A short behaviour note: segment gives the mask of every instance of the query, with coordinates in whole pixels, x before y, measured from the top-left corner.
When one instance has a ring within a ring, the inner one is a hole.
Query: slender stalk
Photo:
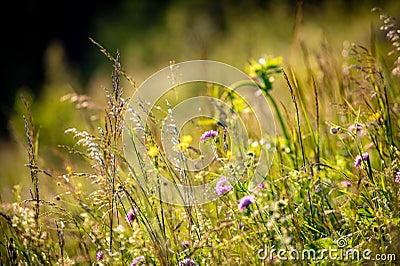
[[[270,93],[266,90],[261,90],[268,99],[272,105],[275,112],[277,116],[278,121],[282,130],[282,132],[285,138],[289,143],[290,139],[290,138],[286,128],[285,121],[284,121],[278,106],[275,100]],[[256,86],[256,83],[246,80],[234,83],[231,87],[233,92],[239,88],[243,86]]]
[[[299,140],[302,153],[303,164],[303,168],[304,168],[306,164],[304,148],[303,144],[302,137],[300,122],[299,112],[297,103],[293,88],[285,71],[282,69],[283,74],[289,88],[294,106],[295,107],[296,117],[297,126],[298,132],[298,140]]]

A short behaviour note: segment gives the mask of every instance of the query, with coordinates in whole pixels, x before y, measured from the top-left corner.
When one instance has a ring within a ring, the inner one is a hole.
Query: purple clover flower
[[[354,123],[356,124],[352,124],[348,127],[348,131],[352,133],[356,133],[360,131],[361,131],[362,127],[362,125],[358,123]]]
[[[179,266],[195,266],[195,262],[191,259],[189,258],[187,258],[179,262]]]
[[[400,172],[399,170],[396,174],[395,181],[396,183],[400,185]]]
[[[348,181],[341,181],[341,185],[346,187],[350,187],[352,184]]]
[[[360,155],[357,155],[355,161],[354,166],[355,168],[359,168],[361,166],[362,158]]]
[[[187,240],[185,240],[181,242],[181,245],[182,249],[186,249],[190,247],[190,242]]]
[[[126,216],[126,221],[129,223],[133,222],[134,218],[134,214],[132,212],[128,212]]]
[[[201,141],[204,141],[210,138],[212,138],[218,136],[218,132],[213,130],[209,130],[209,131],[204,132],[200,138]]]
[[[238,210],[242,211],[249,205],[255,201],[256,199],[254,195],[248,195],[250,196],[245,196],[239,200]]]
[[[360,168],[361,166],[362,161],[364,161],[368,162],[369,160],[369,156],[368,152],[366,152],[361,155],[363,156],[357,155],[354,163],[354,167],[356,168]]]
[[[138,210],[135,208],[131,208],[127,214],[126,215],[126,220],[128,223],[132,223],[135,217],[135,216],[139,214]]]
[[[143,262],[145,259],[145,257],[143,256],[139,256],[133,259],[131,264],[129,265],[132,266],[137,266],[139,262]]]
[[[96,259],[99,261],[103,259],[104,252],[102,251],[98,251],[96,255]]]
[[[262,182],[258,184],[258,188],[262,189],[265,188],[265,184],[266,183]]]
[[[218,181],[215,187],[215,190],[219,196],[220,196],[228,192],[233,188],[232,186],[226,177],[221,177]]]

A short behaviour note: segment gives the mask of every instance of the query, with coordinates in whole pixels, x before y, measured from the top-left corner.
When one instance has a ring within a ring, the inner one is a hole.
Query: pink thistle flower
[[[201,141],[204,141],[210,138],[213,138],[218,136],[218,132],[213,130],[209,130],[209,131],[204,132],[200,138]]]

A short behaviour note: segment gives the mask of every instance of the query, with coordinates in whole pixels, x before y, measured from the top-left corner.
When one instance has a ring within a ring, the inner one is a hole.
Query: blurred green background
[[[127,73],[133,77],[138,85],[156,71],[169,65],[170,60],[178,62],[195,59],[207,59],[221,61],[243,70],[249,59],[264,55],[283,56],[285,64],[300,72],[305,68],[301,43],[305,44],[309,53],[317,55],[323,45],[341,60],[341,52],[345,41],[370,47],[371,39],[377,40],[377,49],[383,53],[391,49],[384,39],[384,34],[379,32],[379,14],[371,12],[371,8],[378,6],[395,17],[400,17],[400,5],[398,1],[350,1],[346,0],[304,1],[229,1],[225,0],[211,1],[192,0],[146,1],[129,0],[107,1],[13,1],[5,12],[11,11],[11,18],[2,15],[3,42],[3,60],[0,82],[2,94],[0,105],[0,124],[1,148],[0,152],[1,198],[5,201],[11,200],[11,186],[23,182],[30,182],[28,169],[23,166],[26,162],[24,133],[22,115],[26,113],[19,96],[22,92],[31,104],[34,120],[40,134],[40,144],[41,166],[57,175],[71,162],[57,150],[57,145],[72,145],[72,140],[63,133],[66,128],[73,127],[85,129],[82,121],[95,119],[104,102],[104,87],[111,87],[112,64],[89,39],[90,36],[114,55],[117,49],[121,51],[122,64]],[[76,109],[76,103],[62,96],[73,92],[90,96],[84,111]],[[284,102],[288,100],[286,89],[281,88],[279,79],[273,92],[278,101]],[[134,91],[128,83],[124,83],[127,96]],[[316,56],[310,59],[312,64],[317,64]],[[54,166],[61,166],[60,170],[54,170]]]

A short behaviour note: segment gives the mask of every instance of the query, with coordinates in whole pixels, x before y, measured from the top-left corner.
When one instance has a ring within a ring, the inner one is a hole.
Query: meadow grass
[[[315,55],[318,65],[312,68],[309,61],[311,56],[303,45],[303,54],[307,71],[301,74],[277,58],[249,61],[249,68],[245,70],[258,84],[269,101],[276,116],[278,136],[262,136],[262,140],[252,140],[244,171],[245,178],[240,178],[235,164],[229,163],[230,132],[226,134],[223,126],[205,119],[181,135],[175,129],[173,119],[168,121],[166,136],[174,140],[177,146],[177,159],[194,158],[200,155],[195,143],[207,138],[215,143],[216,160],[205,170],[193,172],[171,165],[164,151],[159,148],[160,137],[154,135],[150,128],[160,132],[165,115],[173,113],[171,103],[180,91],[175,91],[167,101],[160,101],[159,107],[149,110],[144,103],[141,107],[150,115],[146,125],[137,117],[134,126],[129,129],[133,139],[140,130],[144,135],[143,143],[148,147],[147,155],[135,150],[136,157],[149,156],[158,174],[166,175],[172,182],[190,185],[206,183],[217,179],[223,174],[236,181],[220,180],[217,191],[222,196],[215,201],[203,205],[189,206],[177,206],[166,203],[159,199],[157,188],[141,182],[149,173],[145,167],[133,167],[124,155],[122,140],[126,113],[130,112],[135,120],[136,111],[131,109],[121,84],[124,78],[136,89],[135,82],[122,67],[119,51],[114,56],[96,42],[92,40],[113,64],[112,89],[104,89],[107,106],[103,109],[95,108],[82,112],[94,112],[99,119],[87,119],[75,128],[58,129],[70,136],[70,143],[57,146],[65,168],[54,169],[41,159],[40,142],[46,135],[35,122],[28,99],[21,97],[26,112],[23,118],[26,137],[27,162],[31,181],[29,194],[22,194],[19,186],[14,187],[15,202],[2,204],[0,209],[1,239],[0,250],[2,263],[8,265],[292,265],[337,265],[379,263],[365,258],[337,257],[290,259],[289,251],[317,251],[333,249],[360,251],[370,250],[369,256],[374,259],[377,254],[387,255],[386,265],[400,260],[399,221],[400,152],[399,132],[399,28],[392,17],[382,13],[382,30],[393,48],[391,55],[383,55],[357,44],[344,44],[342,63],[337,62],[327,43],[321,43],[321,52]],[[275,153],[271,167],[261,184],[254,190],[249,190],[247,179],[257,164],[261,149],[274,149]],[[248,106],[236,96],[217,86],[204,86],[200,93],[224,99],[236,111],[244,115],[251,122],[253,117],[247,116]],[[291,98],[290,104],[278,103],[271,94],[274,89],[274,79],[284,82]],[[85,95],[71,94],[62,98],[73,103],[87,106],[91,103]],[[389,56],[397,56],[394,67],[388,66]],[[278,254],[277,250],[285,250],[288,261]],[[274,249],[275,253],[259,256]],[[85,117],[92,117],[93,113],[86,113]],[[53,193],[42,193],[46,189]]]

